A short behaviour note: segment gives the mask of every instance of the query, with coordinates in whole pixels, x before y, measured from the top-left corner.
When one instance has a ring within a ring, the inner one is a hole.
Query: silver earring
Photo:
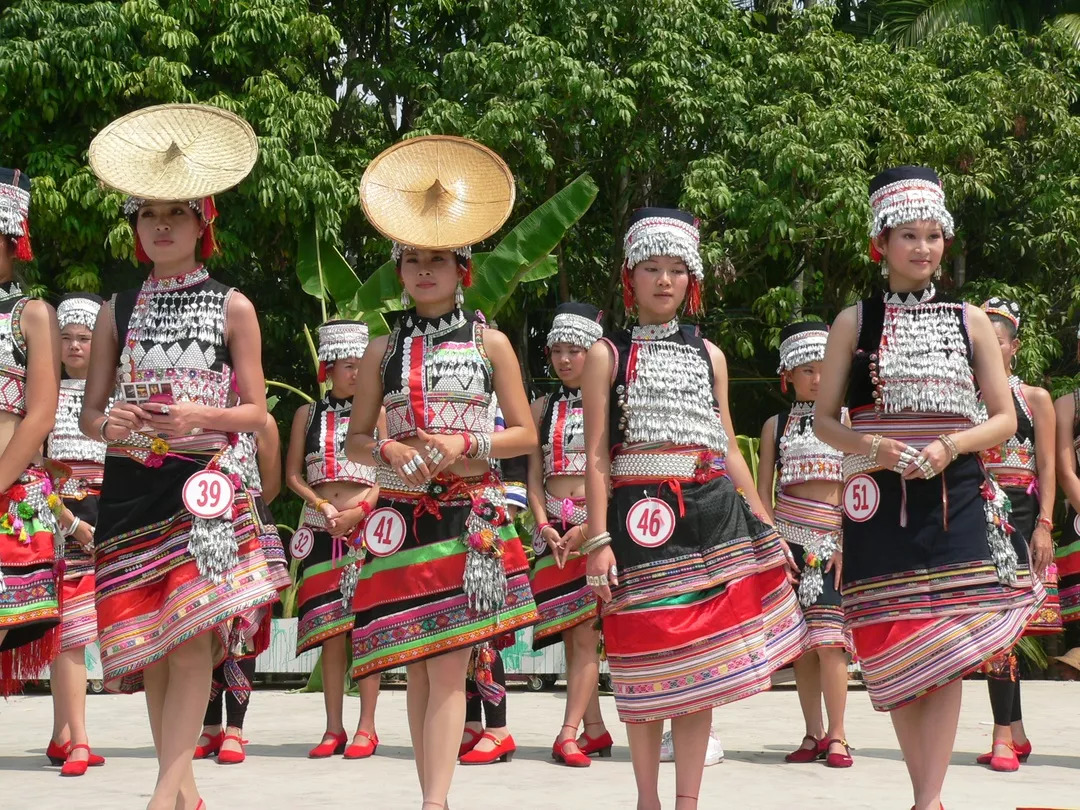
[[[409,295],[407,291],[403,288],[402,293],[401,291],[400,301],[403,309],[408,309],[411,305],[411,300]]]
[[[889,275],[889,271],[887,263],[885,260],[881,260],[880,267],[881,276],[887,279]]]
[[[456,288],[455,295],[455,303],[457,307],[463,306],[464,302],[464,294],[462,285],[459,280]]]
[[[934,270],[933,277],[935,280],[939,280],[942,276],[942,269],[940,265]]]

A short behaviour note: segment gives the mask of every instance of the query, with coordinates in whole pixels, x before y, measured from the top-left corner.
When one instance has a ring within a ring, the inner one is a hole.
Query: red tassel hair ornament
[[[317,379],[320,384],[325,383],[328,377],[329,368],[332,364],[325,361],[320,361],[318,369]]]
[[[15,240],[15,259],[25,262],[33,261],[33,253],[30,239],[28,219],[23,219],[22,224],[22,235]]]
[[[621,273],[623,290],[623,301],[625,309],[627,313],[631,312],[635,306],[635,301],[634,292],[632,287],[629,267],[624,262]]]
[[[143,247],[137,231],[135,233],[135,257],[138,262],[148,264],[152,263],[150,258]]]
[[[787,377],[786,373],[782,372],[780,376],[780,387],[782,392],[786,394],[788,391],[788,384]]]
[[[691,275],[690,277],[687,298],[686,313],[691,316],[695,316],[701,314],[704,310],[701,293],[702,284],[695,276]]]
[[[200,203],[199,214],[205,224],[205,228],[201,238],[200,253],[200,258],[204,261],[210,258],[217,250],[217,245],[213,224],[217,217],[218,213],[213,197],[207,196]]]
[[[872,237],[869,243],[868,252],[872,261],[879,264],[884,258],[878,249]]]
[[[471,257],[463,262],[461,261],[459,256],[459,265],[463,270],[460,276],[462,287],[467,288],[472,287],[472,261]]]

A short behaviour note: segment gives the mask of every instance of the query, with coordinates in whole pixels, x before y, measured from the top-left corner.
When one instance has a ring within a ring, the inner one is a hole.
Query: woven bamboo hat
[[[434,135],[406,140],[389,147],[371,161],[361,180],[361,199],[365,215],[378,231],[393,241],[416,248],[435,249],[452,249],[476,244],[496,232],[510,215],[515,198],[514,179],[509,167],[494,151],[474,141],[454,136]]]
[[[231,112],[206,105],[192,104],[166,104],[139,109],[111,122],[93,140],[89,149],[89,162],[96,176],[106,185],[134,197],[150,200],[190,200],[212,196],[239,184],[252,169],[258,156],[258,142],[252,127],[243,119]]]

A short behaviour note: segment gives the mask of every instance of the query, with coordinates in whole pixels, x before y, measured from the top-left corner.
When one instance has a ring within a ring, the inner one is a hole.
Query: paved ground
[[[419,808],[419,799],[407,736],[404,689],[383,692],[377,717],[382,744],[375,759],[307,761],[305,751],[318,740],[322,727],[321,696],[257,691],[247,721],[249,759],[244,765],[225,767],[210,761],[196,763],[196,772],[209,810],[298,810],[310,808]],[[887,716],[873,712],[863,691],[851,690],[848,729],[857,764],[849,771],[832,771],[821,765],[784,765],[781,757],[801,737],[795,691],[782,688],[717,711],[714,723],[726,746],[726,762],[706,770],[701,807],[761,810],[850,810],[910,807],[906,775]],[[79,779],[60,779],[57,768],[47,767],[43,751],[52,724],[48,696],[28,696],[0,703],[0,806],[20,810],[143,808],[156,773],[142,698],[91,695],[87,714],[95,749],[110,761]],[[988,747],[989,714],[984,683],[970,681],[944,801],[949,810],[990,810],[1024,808],[1080,808],[1080,683],[1025,682],[1022,705],[1035,748],[1031,761],[1015,774],[996,774],[973,764],[974,756]],[[563,692],[532,694],[510,690],[509,718],[519,749],[513,763],[458,769],[450,799],[453,808],[509,808],[523,810],[633,809],[635,793],[623,727],[612,724],[618,746],[613,759],[596,761],[590,769],[579,772],[552,764],[549,748],[562,716]],[[666,807],[673,806],[673,766],[666,765],[660,778]],[[606,716],[616,719],[612,700],[604,699]],[[347,710],[355,716],[357,701],[351,698]]]

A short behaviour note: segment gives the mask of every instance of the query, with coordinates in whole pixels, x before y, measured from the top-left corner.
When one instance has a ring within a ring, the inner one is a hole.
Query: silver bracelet
[[[71,524],[63,533],[64,537],[69,537],[73,536],[82,521],[78,516],[74,516]]]
[[[611,544],[612,538],[609,532],[606,531],[587,540],[579,547],[579,553],[583,555],[587,555],[592,552]]]
[[[492,439],[490,434],[482,433],[474,433],[472,436],[476,443],[471,453],[467,453],[466,457],[472,459],[486,459],[490,457]]]
[[[102,443],[108,444],[109,441],[105,435],[105,431],[109,421],[109,417],[106,415],[99,427],[99,435]]]

